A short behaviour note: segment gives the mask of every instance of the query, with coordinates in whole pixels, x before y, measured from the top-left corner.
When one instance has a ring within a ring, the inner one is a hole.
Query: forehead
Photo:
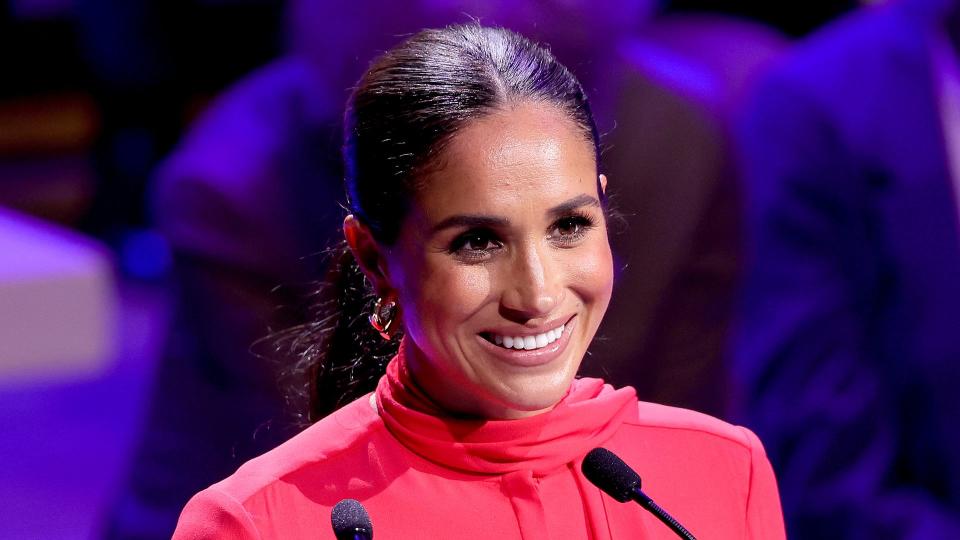
[[[539,206],[548,207],[576,195],[584,193],[596,196],[596,165],[593,147],[571,119],[551,105],[532,103],[519,103],[469,123],[458,131],[440,156],[440,167],[427,176],[415,199],[416,210],[427,216],[438,217],[463,212],[508,214]]]

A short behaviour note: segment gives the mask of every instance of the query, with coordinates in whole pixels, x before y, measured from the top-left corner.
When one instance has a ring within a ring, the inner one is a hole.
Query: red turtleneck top
[[[598,379],[578,379],[554,410],[529,418],[505,421],[464,420],[445,417],[412,384],[401,357],[391,362],[375,393],[337,411],[274,450],[243,465],[235,474],[194,496],[183,511],[173,540],[225,538],[248,539],[334,539],[329,517],[332,507],[343,498],[359,499],[369,513],[377,539],[604,539],[674,539],[674,533],[637,505],[619,503],[592,486],[579,471],[582,459],[590,449],[601,445],[618,454],[642,476],[644,491],[701,539],[780,539],[785,537],[776,484],[760,442],[752,432],[695,412],[637,401],[633,388],[615,390]]]

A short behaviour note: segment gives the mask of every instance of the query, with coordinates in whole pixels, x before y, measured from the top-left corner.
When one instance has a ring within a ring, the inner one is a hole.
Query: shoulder
[[[729,500],[734,509],[728,511],[749,513],[750,527],[773,531],[770,535],[751,536],[759,538],[782,538],[782,523],[775,477],[760,439],[750,430],[695,411],[643,402],[639,402],[639,416],[633,421],[627,422],[622,431],[625,436],[618,439],[623,451],[637,463],[646,465],[645,475],[658,490],[681,501],[691,495],[682,491],[683,487],[697,486],[696,493]]]
[[[369,401],[369,396],[364,396],[311,426],[278,447],[242,465],[234,474],[211,487],[203,493],[218,493],[222,496],[212,497],[211,502],[233,500],[243,506],[268,491],[275,495],[277,491],[291,485],[288,480],[303,475],[308,475],[320,480],[336,475],[340,461],[359,453],[366,456],[368,442],[384,430],[383,425]]]
[[[191,498],[182,512],[173,536],[173,540],[202,540],[227,537],[238,539],[249,539],[260,538],[252,519],[240,502],[220,490],[215,485],[202,491]]]
[[[926,53],[925,28],[923,23],[896,6],[879,6],[855,11],[830,23],[809,37],[797,43],[791,52],[783,56],[769,72],[764,75],[755,93],[773,92],[786,93],[795,101],[802,95],[822,107],[842,109],[857,105],[858,100],[843,99],[844,96],[867,96],[871,85],[903,76],[904,71],[917,75]]]
[[[783,526],[775,478],[760,440],[750,430],[695,411],[649,403],[639,402],[637,417],[626,422],[611,443],[612,448],[627,462],[635,465],[650,495],[665,507],[676,509],[687,518],[693,530],[708,530],[721,522],[732,529],[722,537],[783,539]],[[744,516],[744,522],[731,521],[731,516]]]
[[[286,56],[262,66],[238,81],[217,97],[192,128],[192,133],[237,137],[250,136],[244,133],[230,133],[227,128],[254,125],[273,126],[296,119],[291,115],[302,114],[312,118],[321,118],[327,121],[335,119],[339,108],[339,97],[330,91],[331,83],[308,61],[298,56]]]
[[[748,456],[756,452],[763,453],[763,448],[757,436],[748,429],[696,411],[646,402],[638,401],[638,416],[626,423],[628,429],[646,432],[647,437],[659,437],[668,439],[681,437],[687,440],[695,440],[705,443],[709,442],[736,452],[741,452]]]
[[[340,113],[340,98],[329,91],[329,83],[307,61],[294,57],[287,57],[268,64],[248,75],[220,94],[191,125],[189,130],[173,152],[161,163],[156,176],[161,185],[179,185],[184,182],[198,182],[225,190],[234,189],[237,182],[253,183],[266,174],[268,180],[274,180],[277,155],[287,146],[298,125],[305,124],[329,129],[337,123]],[[221,159],[228,152],[231,160]]]

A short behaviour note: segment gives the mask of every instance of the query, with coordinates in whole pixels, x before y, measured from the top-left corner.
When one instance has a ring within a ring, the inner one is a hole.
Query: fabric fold
[[[379,383],[376,394],[378,411],[387,428],[397,440],[417,455],[440,465],[468,473],[499,474],[528,470],[535,476],[544,475],[581,458],[590,450],[605,443],[628,418],[637,414],[635,390],[628,387],[616,390],[599,379],[584,378],[575,380],[565,398],[550,411],[532,417],[513,420],[493,420],[465,419],[442,415],[437,406],[418,390],[408,371],[401,346],[401,352],[388,364],[386,374]]]
[[[518,525],[523,540],[538,540],[543,538],[548,528],[546,520],[546,514],[535,479],[529,470],[510,472],[503,476],[501,486],[505,495],[509,498],[512,506],[517,517]]]
[[[438,465],[467,473],[501,476],[501,488],[513,507],[523,539],[544,538],[547,530],[546,511],[538,487],[538,478],[553,473],[572,474],[583,501],[588,538],[609,540],[610,534],[599,492],[583,478],[579,468],[584,455],[590,450],[605,443],[637,409],[636,392],[630,387],[617,390],[597,379],[576,379],[565,397],[550,411],[527,418],[512,420],[490,420],[457,418],[446,415],[427,395],[420,391],[408,370],[402,347],[399,354],[389,363],[376,391],[377,410],[386,427],[399,442],[415,454]]]

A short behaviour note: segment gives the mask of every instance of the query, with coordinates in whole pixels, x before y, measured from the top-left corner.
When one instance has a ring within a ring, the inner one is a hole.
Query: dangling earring
[[[370,325],[386,340],[391,340],[390,328],[394,321],[397,311],[397,303],[393,300],[384,301],[382,297],[377,297],[374,305],[372,314],[369,317]]]

